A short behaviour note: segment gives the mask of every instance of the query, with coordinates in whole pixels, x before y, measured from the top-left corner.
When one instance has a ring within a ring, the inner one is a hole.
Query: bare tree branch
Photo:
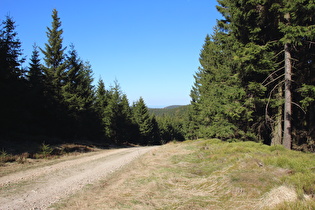
[[[301,109],[304,113],[305,115],[306,113],[306,111],[298,104],[294,102],[291,103],[297,106],[297,107]]]
[[[272,57],[274,58],[279,57],[277,56],[284,52],[284,50],[283,50],[282,50],[274,56]]]
[[[285,67],[282,67],[280,68],[269,75],[268,76],[261,84],[265,86],[264,84],[269,78],[270,77],[272,76],[284,68]]]
[[[264,85],[265,87],[277,80],[284,76],[286,74],[281,74],[281,75],[271,81]]]

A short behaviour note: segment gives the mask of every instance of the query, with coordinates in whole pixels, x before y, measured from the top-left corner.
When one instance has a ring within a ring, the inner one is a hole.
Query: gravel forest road
[[[66,160],[52,165],[35,168],[10,174],[0,177],[0,209],[46,209],[54,203],[71,195],[78,191],[88,184],[92,184],[105,177],[111,173],[126,165],[134,160],[138,157],[157,147],[132,147],[134,148],[129,148],[106,150],[95,152],[93,154],[78,156],[74,159],[70,160]]]

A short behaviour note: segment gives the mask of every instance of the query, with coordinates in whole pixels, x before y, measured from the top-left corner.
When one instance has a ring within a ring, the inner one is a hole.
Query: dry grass
[[[284,209],[298,209],[302,207],[309,209],[314,206],[314,199],[309,195],[301,196],[297,193],[299,188],[294,181],[290,183],[290,179],[295,175],[291,168],[280,167],[270,162],[268,158],[273,157],[276,153],[280,154],[288,152],[280,148],[273,148],[254,143],[222,143],[216,140],[209,141],[189,141],[182,143],[171,143],[145,155],[97,185],[89,186],[82,192],[73,196],[68,200],[53,207],[60,209],[271,209],[275,208]],[[310,155],[303,158],[313,160]]]
[[[295,190],[291,188],[284,186],[280,186],[280,187],[272,189],[272,190],[264,195],[262,199],[259,203],[258,206],[261,208],[271,208],[276,207],[276,206],[285,202],[289,203],[290,202],[294,202],[298,200],[297,194]]]

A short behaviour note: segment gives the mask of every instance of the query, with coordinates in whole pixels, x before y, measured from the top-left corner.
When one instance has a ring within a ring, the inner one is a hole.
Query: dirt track
[[[151,150],[156,147],[136,147],[134,148],[128,148],[111,150],[107,150],[96,152],[92,155],[88,156],[79,156],[74,159],[61,162],[53,165],[41,167],[11,174],[6,176],[0,177],[0,209],[46,209],[52,204],[76,192],[88,184],[91,184],[105,177],[118,169],[134,160],[134,159]]]

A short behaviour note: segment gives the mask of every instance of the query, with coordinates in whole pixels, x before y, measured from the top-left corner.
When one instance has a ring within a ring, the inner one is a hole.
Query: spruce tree
[[[185,122],[185,136],[187,139],[194,140],[198,139],[199,135],[198,134],[200,124],[201,123],[197,121],[198,111],[196,108],[198,105],[193,101],[192,100],[188,110]]]
[[[27,77],[30,84],[31,88],[39,89],[43,89],[44,83],[43,85],[44,80],[44,76],[40,61],[38,48],[36,44],[34,44],[32,54],[29,65],[29,69]]]
[[[104,140],[105,136],[105,124],[103,119],[105,118],[105,110],[108,105],[108,99],[109,101],[108,95],[109,97],[108,92],[105,88],[105,85],[102,79],[99,79],[98,83],[96,88],[95,95],[94,109],[97,115],[97,119],[99,119],[99,136],[101,136]]]
[[[95,99],[94,108],[97,112],[100,118],[102,118],[104,117],[104,113],[103,112],[106,107],[108,104],[108,94],[105,88],[105,85],[102,79],[99,79],[96,90],[95,95]]]
[[[279,75],[275,73],[268,77],[271,73],[276,71],[279,67],[277,66],[278,60],[274,59],[275,54],[273,53],[274,42],[270,41],[279,39],[280,35],[277,29],[277,24],[275,21],[279,16],[270,10],[274,6],[270,0],[260,4],[254,1],[235,1],[225,0],[219,1],[220,5],[218,8],[226,19],[219,21],[219,26],[228,30],[231,37],[234,37],[235,43],[238,43],[238,47],[235,53],[234,58],[238,65],[239,77],[246,92],[246,99],[245,103],[249,105],[253,114],[253,121],[249,125],[251,129],[255,132],[258,139],[263,140],[267,143],[271,137],[274,141],[281,133],[281,116],[277,116],[282,105],[282,99],[274,100],[274,96],[281,96],[281,86],[277,86],[277,79]],[[272,131],[272,134],[269,133],[270,127]]]
[[[127,142],[131,143],[135,140],[136,136],[135,138],[134,128],[135,130],[136,128],[132,121],[132,111],[126,94],[122,94],[122,99],[120,103],[120,111],[121,109],[119,124],[120,133],[119,131],[120,137],[122,142]]]
[[[22,56],[21,42],[17,37],[17,33],[15,30],[16,26],[14,21],[11,17],[7,16],[5,20],[2,22],[0,30],[0,96],[1,94],[0,113],[1,117],[0,122],[0,128],[3,134],[10,135],[14,133],[18,133],[18,130],[26,129],[25,117],[26,111],[23,106],[24,101],[26,96],[25,92],[27,89],[25,80],[24,75],[24,71],[21,66],[25,59]]]
[[[93,73],[91,65],[89,61],[85,61],[81,67],[79,76],[80,80],[80,84],[78,88],[78,91],[83,98],[84,99],[82,105],[83,103],[83,109],[86,110],[93,108],[93,104],[95,100],[94,90],[93,81],[94,81],[93,77]]]
[[[91,119],[95,113],[93,112],[93,108],[94,94],[92,82],[93,82],[91,66],[88,62],[84,63],[79,59],[76,51],[73,44],[70,47],[69,55],[67,55],[67,69],[65,73],[65,78],[64,83],[62,87],[62,92],[63,100],[67,108],[67,111],[70,122],[70,129],[75,136],[79,136],[84,137],[89,136],[88,128],[91,129]]]
[[[7,16],[5,20],[1,23],[2,28],[0,30],[0,69],[1,69],[0,73],[0,77],[1,81],[16,80],[20,79],[23,75],[23,72],[21,68],[21,64],[26,60],[22,56],[21,42],[17,37],[17,33],[15,30],[16,27],[15,22],[11,17]]]
[[[121,139],[119,137],[119,122],[120,118],[119,118],[121,110],[119,105],[121,102],[121,92],[119,84],[116,81],[114,86],[109,89],[108,94],[107,100],[108,98],[108,103],[104,110],[103,122],[104,124],[105,134],[108,139],[112,140],[115,144],[120,144]]]
[[[151,145],[158,145],[162,144],[160,133],[160,130],[158,122],[155,116],[153,115],[151,115],[150,118],[151,118],[152,130],[151,134],[151,138],[149,138],[149,140],[148,144]]]
[[[211,38],[207,36],[202,50],[200,54],[200,62],[201,66],[195,76],[197,85],[192,91],[192,95],[195,96],[196,91],[199,94],[198,99],[193,99],[192,103],[193,109],[197,111],[197,116],[194,118],[199,122],[200,126],[198,135],[201,137],[215,137],[224,139],[239,138],[243,137],[247,132],[249,135],[246,125],[248,120],[251,118],[250,113],[242,103],[245,93],[240,84],[233,59],[234,55],[233,54],[234,42],[224,33],[217,30]]]
[[[139,143],[143,145],[145,145],[149,144],[152,140],[152,138],[154,126],[152,122],[152,120],[148,111],[148,109],[142,97],[140,97],[140,99],[135,103],[134,103],[132,111],[133,111],[133,117],[135,122],[138,126],[139,132]]]
[[[283,35],[280,41],[284,49],[284,67],[285,65],[284,74],[284,85],[285,83],[284,94],[285,103],[284,110],[284,128],[283,145],[290,150],[293,141],[292,132],[297,128],[297,130],[303,130],[306,128],[306,132],[309,133],[307,138],[310,138],[310,134],[314,128],[308,127],[303,127],[300,125],[294,123],[296,118],[302,110],[298,108],[293,109],[293,104],[296,104],[298,98],[302,96],[298,94],[294,94],[294,89],[301,88],[307,84],[314,87],[314,82],[309,82],[315,77],[309,73],[311,69],[314,69],[314,59],[308,57],[313,54],[314,56],[314,51],[310,44],[314,45],[315,35],[315,22],[314,18],[315,6],[315,2],[303,0],[297,1],[290,0],[282,2],[283,7],[280,9],[282,17],[279,27],[280,31]],[[303,122],[308,126],[314,124],[307,120]],[[314,116],[315,113],[307,111],[309,114]],[[306,48],[310,49],[305,52]],[[296,81],[295,85],[292,81]],[[311,78],[305,78],[309,76]],[[300,118],[304,115],[300,116]]]
[[[41,67],[38,48],[36,44],[33,45],[33,50],[29,65],[27,76],[28,81],[29,85],[28,97],[27,102],[28,100],[28,108],[31,114],[30,115],[32,119],[30,119],[30,123],[33,127],[32,129],[35,134],[45,134],[44,131],[45,129],[43,123],[45,120],[45,112],[46,112],[45,108],[48,102],[46,100],[45,95],[45,91],[44,76],[43,71]]]
[[[69,110],[75,113],[84,108],[84,99],[80,90],[82,83],[81,79],[82,77],[81,72],[83,67],[83,63],[78,57],[77,52],[74,48],[74,47],[73,43],[70,47],[69,55],[67,57],[67,71],[65,71],[65,77],[63,86],[61,87],[62,89],[63,98],[68,107]]]
[[[69,123],[69,119],[67,116],[67,107],[64,101],[62,93],[62,86],[64,85],[65,77],[65,73],[67,65],[66,58],[64,53],[65,49],[62,44],[63,40],[62,36],[63,30],[59,28],[61,27],[61,22],[56,9],[53,10],[52,19],[53,19],[51,28],[47,28],[47,33],[48,43],[45,44],[45,49],[40,48],[41,52],[44,54],[44,58],[43,58],[45,65],[41,66],[44,72],[46,93],[45,96],[47,101],[49,102],[46,107],[47,111],[47,120],[48,124],[47,127],[51,135],[56,135],[59,137],[69,137],[69,132],[67,131]]]
[[[267,142],[269,137],[272,144],[278,144],[282,142],[286,148],[291,148],[292,132],[297,133],[293,138],[301,142],[305,141],[306,136],[310,137],[309,119],[306,119],[304,112],[309,113],[314,113],[307,110],[302,110],[298,102],[307,102],[302,98],[306,95],[304,87],[312,87],[312,83],[309,79],[314,77],[310,74],[314,60],[309,57],[313,51],[311,46],[314,39],[314,2],[302,0],[300,1],[277,1],[267,0],[259,2],[255,1],[229,0],[220,0],[218,9],[225,18],[217,24],[232,37],[239,46],[234,56],[235,61],[239,63],[238,70],[240,78],[248,99],[246,103],[251,104],[253,112],[253,122],[250,126]],[[296,74],[294,69],[298,69],[298,74]],[[282,136],[283,131],[283,140],[279,140]],[[304,132],[303,136],[298,134]]]
[[[65,56],[64,52],[66,48],[63,48],[62,44],[63,40],[62,36],[63,30],[59,27],[61,27],[61,22],[58,16],[58,12],[55,8],[53,11],[52,18],[53,19],[51,28],[47,28],[47,33],[48,43],[45,44],[45,49],[40,49],[44,56],[44,60],[45,64],[43,68],[45,75],[45,79],[47,84],[56,98],[60,101],[61,93],[61,87],[64,80],[66,67],[67,63],[65,61]]]

